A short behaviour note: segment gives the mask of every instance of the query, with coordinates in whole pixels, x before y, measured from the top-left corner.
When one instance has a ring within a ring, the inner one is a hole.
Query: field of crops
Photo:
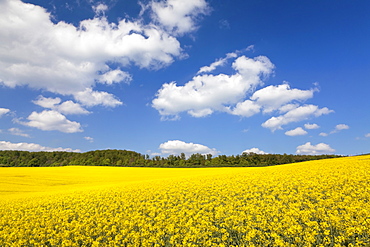
[[[147,168],[89,167],[0,168],[0,246],[370,246],[370,156],[359,156],[307,162],[272,167],[252,168]]]

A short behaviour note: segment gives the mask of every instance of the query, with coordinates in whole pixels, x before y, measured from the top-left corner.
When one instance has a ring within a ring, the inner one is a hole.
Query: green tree
[[[40,165],[39,160],[36,158],[34,158],[30,160],[29,161],[27,165],[27,166],[32,167],[39,167]]]
[[[106,166],[108,166],[112,164],[110,159],[108,158],[107,158],[103,160],[101,165]]]

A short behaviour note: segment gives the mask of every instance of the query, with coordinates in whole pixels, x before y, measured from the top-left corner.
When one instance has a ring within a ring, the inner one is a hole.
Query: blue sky
[[[162,0],[128,1],[110,0],[105,1],[85,0],[62,1],[56,0],[0,0],[0,150],[54,151],[87,151],[99,149],[124,149],[152,155],[204,153],[235,155],[250,151],[261,153],[313,154],[330,153],[348,155],[370,153],[370,82],[370,16],[370,2],[363,0],[356,1],[234,0]]]

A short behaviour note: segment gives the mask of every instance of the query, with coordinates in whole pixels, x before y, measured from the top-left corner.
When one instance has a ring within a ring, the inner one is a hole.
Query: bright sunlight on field
[[[0,246],[366,246],[370,245],[370,156],[359,156],[307,162],[272,167],[252,168],[145,168],[87,167],[20,168],[0,168]]]

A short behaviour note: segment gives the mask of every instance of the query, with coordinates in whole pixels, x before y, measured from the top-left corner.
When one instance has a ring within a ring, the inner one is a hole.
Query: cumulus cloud
[[[111,70],[101,75],[99,79],[99,82],[108,84],[110,85],[114,83],[118,83],[123,81],[128,83],[132,80],[132,76],[130,74],[119,69],[115,69],[117,70]]]
[[[290,102],[301,102],[313,97],[313,93],[317,90],[315,89],[307,90],[291,89],[288,84],[283,84],[274,86],[272,85],[261,89],[254,92],[250,99],[236,105],[236,106],[231,112],[232,114],[247,117],[251,116],[260,112],[261,108],[264,113],[270,113],[277,110],[281,113],[287,112],[292,110],[298,107],[298,104],[293,104]]]
[[[24,137],[30,137],[29,134],[24,133],[23,131],[17,128],[12,128],[8,129],[8,130],[10,134]]]
[[[40,95],[37,99],[33,101],[33,103],[40,106],[44,108],[48,108],[50,109],[55,108],[55,106],[61,103],[61,99],[57,97],[58,98],[47,98],[43,96]]]
[[[321,136],[325,137],[329,135],[328,134],[324,132],[322,132],[318,135]]]
[[[51,14],[41,7],[30,3],[24,3],[19,0],[2,0],[0,4],[0,22],[2,31],[0,33],[0,83],[8,87],[27,85],[32,88],[45,90],[51,92],[64,95],[74,95],[75,99],[88,106],[101,104],[112,107],[120,105],[120,101],[112,95],[105,92],[96,92],[92,90],[97,83],[110,84],[121,82],[128,82],[132,79],[130,74],[119,69],[109,67],[108,63],[113,62],[123,67],[133,64],[141,68],[156,69],[169,65],[176,59],[184,56],[179,42],[173,33],[182,35],[195,30],[198,17],[205,14],[208,8],[207,3],[203,0],[182,1],[176,0],[170,0],[163,2],[152,1],[147,7],[153,14],[153,19],[147,23],[140,17],[132,21],[125,19],[120,20],[116,23],[111,23],[102,13],[107,10],[107,6],[102,3],[93,8],[97,15],[91,19],[82,20],[78,27],[62,21],[55,23],[51,22]],[[111,103],[107,103],[107,99],[112,100]],[[93,103],[92,99],[99,99]]]
[[[269,119],[262,124],[263,127],[268,128],[274,131],[278,129],[282,129],[282,126],[293,122],[297,122],[305,120],[311,117],[319,117],[319,116],[331,113],[332,111],[325,107],[323,108],[319,108],[318,106],[314,105],[304,105],[291,110],[284,114],[277,117],[273,117]]]
[[[285,132],[285,135],[292,136],[296,136],[305,135],[309,132],[306,131],[302,128],[301,127],[297,127],[297,128]]]
[[[236,73],[232,75],[220,74],[216,75],[206,74],[198,75],[193,78],[183,86],[179,86],[174,82],[163,84],[162,88],[157,92],[156,97],[152,102],[152,106],[159,111],[162,117],[176,116],[183,111],[195,117],[203,117],[211,114],[215,111],[230,111],[230,106],[238,103],[245,97],[248,91],[263,83],[261,79],[271,74],[274,66],[267,57],[261,56],[254,58],[249,58],[245,56],[240,56],[233,62],[232,67]]]
[[[339,124],[335,126],[335,129],[330,133],[336,133],[342,130],[350,129],[349,128],[349,126],[345,124]]]
[[[34,127],[45,131],[49,131],[56,130],[61,132],[68,133],[82,132],[80,123],[68,120],[65,116],[58,112],[54,110],[45,110],[40,113],[36,112],[32,112],[28,117],[29,122],[24,122],[20,121],[19,123],[30,127]]]
[[[272,86],[274,85],[268,86],[257,91],[251,96],[251,99],[256,101],[256,103],[264,107],[263,113],[269,113],[280,108],[290,102],[295,101],[301,101],[301,102],[313,97],[313,93],[317,90],[315,89],[307,90],[291,89],[288,84],[281,84],[283,85]]]
[[[0,108],[0,117],[10,112],[10,109],[2,108]]]
[[[249,58],[244,55],[240,55],[242,51],[237,51],[228,54],[224,57],[217,60],[208,66],[201,67],[196,76],[183,85],[179,85],[175,82],[168,83],[164,83],[161,88],[157,91],[155,98],[152,102],[152,107],[159,111],[162,120],[176,120],[180,119],[180,113],[185,112],[193,117],[204,117],[212,114],[217,111],[243,117],[250,117],[258,113],[269,114],[281,114],[271,117],[261,125],[274,131],[289,123],[302,121],[312,117],[316,117],[334,112],[326,107],[320,108],[314,104],[302,105],[303,102],[313,97],[314,93],[318,91],[317,87],[308,90],[304,90],[293,88],[286,82],[280,85],[270,85],[257,90],[257,87],[262,86],[267,78],[273,74],[275,67],[268,58],[264,56],[260,56],[253,58]],[[226,66],[231,59],[231,67],[235,72],[231,74],[210,74],[218,68]],[[306,125],[308,129],[317,127],[317,125]],[[245,50],[253,49],[253,47],[249,47]]]
[[[182,35],[186,33],[191,32],[197,29],[197,20],[200,16],[208,14],[210,10],[209,6],[205,0],[167,0],[165,1],[152,1],[149,6],[151,7],[153,19],[161,26],[162,26],[169,32],[175,35]]]
[[[33,103],[40,106],[44,108],[52,109],[59,112],[67,115],[70,114],[86,114],[91,113],[85,109],[79,104],[72,101],[66,101],[61,104],[61,100],[59,97],[53,98],[47,98],[40,95]]]
[[[308,124],[304,124],[304,127],[307,129],[318,129],[320,126],[316,124],[312,124],[306,123]]]
[[[365,134],[365,137],[370,138],[370,133],[366,133],[368,134]]]
[[[70,101],[66,101],[59,105],[55,108],[58,112],[65,114],[89,114],[90,112],[85,109],[79,104],[69,100]]]
[[[90,88],[87,88],[83,91],[82,91],[75,93],[75,98],[84,105],[91,107],[91,106],[100,105],[111,107],[114,107],[122,104],[122,102],[113,95],[103,91],[94,91]]]
[[[247,154],[251,153],[260,154],[268,154],[268,153],[263,151],[258,148],[252,148],[250,149],[245,150],[241,153],[245,153]]]
[[[331,148],[328,144],[322,143],[316,144],[318,145],[313,145],[309,142],[306,143],[297,147],[296,153],[299,154],[315,155],[324,154],[334,153],[335,151],[335,149]]]
[[[5,141],[0,141],[0,150],[10,150],[29,151],[46,151],[50,152],[55,151],[76,152],[81,152],[81,150],[77,149],[74,150],[70,148],[63,148],[59,147],[57,148],[45,147],[38,144],[32,143],[13,143]]]
[[[161,150],[162,154],[166,154],[179,155],[182,153],[186,153],[186,156],[190,156],[192,154],[199,153],[204,155],[208,154],[217,155],[218,151],[214,148],[210,148],[201,144],[188,143],[178,140],[171,140],[164,143],[160,144],[159,149]]]
[[[237,103],[237,104],[230,112],[231,114],[240,116],[245,117],[249,117],[256,114],[260,112],[261,106],[255,102],[250,100],[245,100],[245,101]]]
[[[299,104],[293,103],[289,104],[288,104],[281,106],[278,110],[278,112],[281,114],[286,113],[290,111],[299,107]]]

